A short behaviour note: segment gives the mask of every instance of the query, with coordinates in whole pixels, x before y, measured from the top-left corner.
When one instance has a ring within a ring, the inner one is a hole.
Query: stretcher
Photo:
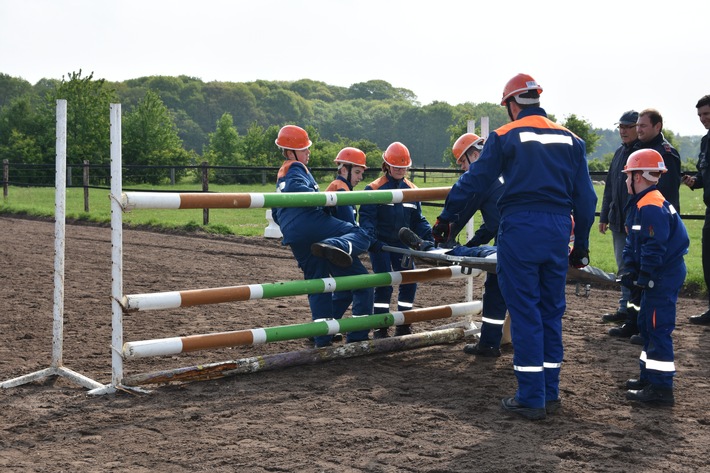
[[[402,267],[410,267],[411,263],[414,258],[420,259],[430,263],[452,265],[460,265],[464,274],[470,274],[473,268],[492,273],[496,272],[497,257],[495,253],[486,257],[477,257],[459,256],[446,254],[450,249],[442,248],[426,251],[421,251],[397,247],[387,246],[383,246],[382,250],[403,255]],[[589,265],[583,268],[579,268],[569,267],[567,277],[568,282],[574,282],[579,284],[606,283],[617,284],[616,274],[608,273],[599,268]]]

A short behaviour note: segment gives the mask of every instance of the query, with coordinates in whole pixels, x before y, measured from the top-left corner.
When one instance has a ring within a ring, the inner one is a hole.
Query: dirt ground
[[[464,342],[260,372],[201,382],[153,386],[150,394],[127,392],[89,397],[86,389],[61,376],[0,391],[0,470],[16,472],[112,471],[385,472],[569,472],[707,471],[710,436],[710,370],[705,363],[710,352],[709,329],[690,325],[687,318],[706,309],[704,300],[685,298],[678,303],[678,326],[674,333],[677,372],[674,408],[650,408],[625,401],[623,382],[638,373],[639,347],[608,336],[599,316],[614,307],[618,292],[613,288],[593,287],[588,297],[575,296],[575,285],[569,284],[564,330],[565,356],[561,380],[562,410],[537,423],[503,413],[499,400],[515,392],[511,345],[505,346],[499,360],[477,359],[461,352]],[[277,241],[258,238],[170,235],[127,229],[124,235],[124,294],[132,294],[299,280],[303,277],[289,251]],[[54,222],[0,217],[0,382],[49,367],[51,361],[54,246]],[[66,225],[64,366],[104,384],[111,381],[111,248],[109,228]],[[129,314],[124,319],[124,341],[129,341],[298,323],[310,320],[306,295]],[[126,375],[307,348],[303,340],[125,361]],[[465,301],[465,279],[420,284],[416,308]],[[483,277],[474,278],[474,295],[480,296]],[[417,324],[418,333],[438,324]]]

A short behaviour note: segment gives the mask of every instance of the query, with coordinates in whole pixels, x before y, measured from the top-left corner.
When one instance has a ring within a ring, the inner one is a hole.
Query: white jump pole
[[[67,100],[56,100],[56,146],[55,183],[55,241],[54,264],[54,277],[52,359],[50,367],[45,369],[0,383],[0,388],[7,388],[14,387],[51,376],[63,376],[88,389],[94,389],[103,385],[89,378],[62,366],[63,362],[63,325],[64,303],[64,281],[66,202],[66,154],[67,124]]]

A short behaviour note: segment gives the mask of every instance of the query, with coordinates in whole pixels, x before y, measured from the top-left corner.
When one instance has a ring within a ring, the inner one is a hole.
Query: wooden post
[[[423,182],[426,183],[427,181],[426,162],[423,166]]]
[[[9,170],[9,162],[6,158],[3,161],[3,195],[4,199],[6,199],[8,195]]]
[[[89,161],[84,159],[83,164],[83,179],[84,201],[84,212],[89,212]]]
[[[208,162],[204,161],[201,163],[202,169],[202,188],[203,192],[207,192],[209,188],[208,174],[209,170],[208,166]],[[203,225],[209,225],[209,208],[203,208]]]
[[[170,182],[173,187],[175,184],[175,169],[176,168],[172,167],[170,169]]]

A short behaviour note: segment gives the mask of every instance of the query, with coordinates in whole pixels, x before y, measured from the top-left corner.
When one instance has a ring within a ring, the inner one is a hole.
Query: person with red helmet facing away
[[[562,320],[566,305],[565,298],[567,266],[584,267],[589,263],[589,233],[594,220],[597,199],[588,170],[584,141],[565,128],[550,120],[540,105],[541,86],[529,74],[518,74],[509,80],[504,88],[501,104],[507,108],[511,122],[498,128],[489,135],[480,156],[453,186],[432,231],[436,241],[447,241],[454,225],[458,223],[471,198],[487,190],[492,183],[502,175],[505,185],[498,204],[501,217],[497,240],[497,272],[499,285],[510,315],[512,340],[514,348],[513,366],[519,387],[514,396],[502,399],[501,404],[505,410],[533,420],[542,419],[560,407],[559,380],[563,357]],[[568,247],[572,230],[572,213],[574,217],[574,246],[571,252]]]
[[[630,154],[623,171],[626,175],[627,189],[632,198],[628,204],[626,217],[627,237],[623,253],[624,268],[620,279],[623,285],[633,290],[641,292],[638,325],[644,343],[640,358],[640,377],[626,381],[626,399],[652,404],[674,405],[673,378],[675,374],[674,353],[671,335],[675,327],[677,298],[686,276],[684,256],[688,252],[689,237],[679,214],[657,187],[662,174],[667,171],[663,158],[659,152],[653,149],[643,149]]]
[[[346,147],[340,150],[334,161],[337,165],[337,176],[326,189],[327,192],[344,192],[351,191],[362,181],[366,168],[366,155],[362,150],[352,147]],[[367,316],[373,314],[373,306],[374,288],[363,288],[350,291],[337,291],[332,293],[333,315],[335,319],[341,319],[352,302],[352,317]],[[326,211],[338,219],[357,225],[357,208],[353,205],[341,205],[343,206],[326,207]],[[363,341],[369,339],[369,330],[347,332],[346,339],[347,343]],[[349,275],[369,274],[359,258],[353,258],[353,263],[349,269]]]
[[[306,279],[316,279],[349,275],[354,259],[360,254],[366,251],[370,244],[368,235],[358,226],[334,217],[324,211],[323,207],[288,207],[272,209],[274,221],[278,224],[283,235],[282,244],[289,245]],[[278,172],[277,181],[277,192],[316,192],[320,189],[307,166],[310,156],[310,147],[312,143],[305,129],[292,125],[287,125],[281,128],[275,141],[285,160]],[[333,318],[332,294],[328,293],[308,295],[313,320],[328,319]],[[333,334],[315,337],[315,347],[329,346],[332,342]]]
[[[380,251],[384,245],[400,247],[405,248],[399,237],[400,228],[408,227],[424,240],[432,240],[431,227],[423,215],[420,202],[410,202],[406,203],[374,204],[361,205],[359,221],[361,226],[371,238],[369,254],[373,272],[378,273],[411,269],[402,266],[402,255]],[[417,188],[414,184],[405,177],[412,164],[412,160],[409,151],[405,145],[399,142],[392,142],[383,153],[382,171],[384,175],[366,186],[365,190],[383,190]],[[375,287],[374,304],[374,314],[390,313],[390,301],[394,291],[392,286]],[[416,283],[400,285],[397,301],[397,311],[412,310],[417,287]],[[411,334],[411,327],[407,325],[398,325],[395,330],[395,336]],[[387,327],[374,330],[374,338],[385,338],[389,335]]]

